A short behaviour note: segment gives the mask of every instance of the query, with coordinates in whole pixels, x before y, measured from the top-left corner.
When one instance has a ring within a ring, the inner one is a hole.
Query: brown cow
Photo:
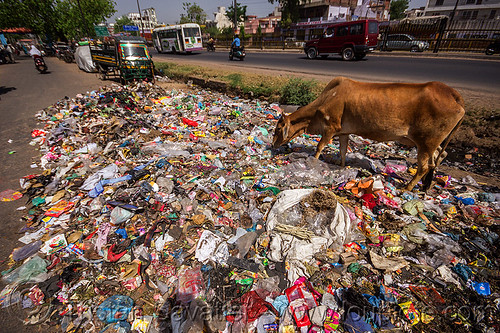
[[[289,115],[283,115],[277,123],[272,145],[276,148],[305,132],[322,135],[314,157],[318,158],[326,144],[335,136],[339,136],[341,163],[344,167],[349,135],[354,134],[377,141],[396,141],[409,146],[417,146],[418,169],[416,174],[406,187],[409,191],[428,173],[424,185],[430,185],[434,169],[446,155],[444,151],[452,134],[460,124],[465,114],[463,99],[457,91],[440,82],[431,82],[418,84],[408,83],[369,83],[359,82],[343,77],[337,77],[331,81],[317,99]]]

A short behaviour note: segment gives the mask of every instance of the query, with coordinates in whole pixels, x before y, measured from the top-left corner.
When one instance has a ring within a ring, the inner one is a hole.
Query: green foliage
[[[397,20],[401,19],[405,17],[404,12],[409,6],[409,1],[407,0],[392,0],[390,6],[390,19],[393,20]]]
[[[94,34],[93,26],[103,22],[115,12],[115,2],[111,0],[70,0],[0,0],[0,28],[23,27],[31,29],[34,33],[51,36],[55,36],[61,39],[66,39]],[[82,16],[83,11],[84,19]]]
[[[245,21],[247,17],[246,13],[247,9],[247,5],[242,5],[237,2],[236,3],[236,9],[237,21],[239,22],[243,22]],[[237,22],[234,22],[235,18],[235,12],[233,4],[226,9],[226,17],[232,22],[234,27],[238,26]]]
[[[221,31],[215,26],[205,26],[207,27],[203,27],[202,30],[203,33],[207,34],[212,37],[215,38],[221,34]]]
[[[248,38],[248,35],[246,35],[244,29],[244,25],[241,25],[239,29],[240,32],[239,33],[240,40],[243,42],[244,40]]]
[[[238,73],[233,73],[228,75],[227,74],[226,79],[230,81],[229,82],[230,87],[235,88],[241,87],[242,83],[242,75]]]
[[[287,84],[283,86],[281,90],[281,94],[280,103],[284,104],[295,105],[299,105],[303,106],[308,104],[316,98],[315,90],[317,85],[317,82],[313,80],[308,81],[297,78],[291,78]]]
[[[135,25],[133,21],[125,15],[124,15],[121,17],[116,19],[114,27],[114,32],[116,33],[123,32],[124,30],[123,26],[126,25]]]
[[[62,1],[57,1],[56,9],[57,11],[59,20],[58,27],[63,31],[67,38],[74,38],[86,36],[95,36],[94,26],[104,22],[116,12],[114,0],[64,0]]]
[[[201,7],[195,3],[185,2],[183,4],[183,8],[186,13],[187,14],[181,14],[181,17],[179,22],[180,24],[187,23],[196,23],[200,25],[201,25],[205,24],[207,17],[207,15]]]

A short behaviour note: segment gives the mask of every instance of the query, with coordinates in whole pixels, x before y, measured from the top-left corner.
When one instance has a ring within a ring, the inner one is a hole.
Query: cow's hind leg
[[[346,135],[340,135],[339,138],[340,148],[341,166],[345,168],[346,156],[348,146],[349,136],[348,134]]]

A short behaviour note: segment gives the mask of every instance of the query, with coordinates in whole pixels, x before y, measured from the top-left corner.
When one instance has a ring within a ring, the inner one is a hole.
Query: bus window
[[[187,37],[200,37],[200,29],[198,28],[184,28],[184,36]]]

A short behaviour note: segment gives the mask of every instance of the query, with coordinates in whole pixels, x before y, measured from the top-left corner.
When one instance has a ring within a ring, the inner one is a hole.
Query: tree
[[[186,13],[187,14],[181,14],[181,18],[179,23],[183,24],[184,23],[196,23],[200,25],[205,24],[207,17],[207,15],[201,7],[195,3],[192,4],[188,2],[184,2],[186,3],[183,3],[183,8]]]
[[[392,2],[391,0],[390,11],[390,19],[393,20],[397,20],[401,19],[405,17],[404,12],[409,6],[409,1],[407,0],[393,0]]]
[[[242,5],[237,2],[236,3],[236,8],[237,22],[234,22],[235,18],[235,12],[234,7],[235,6],[231,5],[226,9],[226,13],[225,14],[228,19],[232,22],[233,22],[234,27],[237,27],[239,22],[245,21],[247,17],[246,13],[247,7],[246,5]]]
[[[114,32],[116,33],[123,32],[124,30],[123,26],[126,25],[135,25],[133,21],[128,17],[125,15],[124,15],[121,17],[116,19],[114,27]]]
[[[57,5],[56,9],[59,14],[59,23],[58,25],[68,38],[73,38],[85,36],[95,36],[94,25],[102,23],[116,12],[114,0],[65,0],[63,1],[57,1]]]
[[[203,28],[202,27],[202,32],[209,35],[210,37],[217,38],[217,36],[221,33],[219,29],[214,25],[210,25],[212,26],[207,26]]]
[[[57,31],[57,14],[54,1],[24,0],[1,0],[0,3],[0,28],[26,27],[37,34],[56,35],[60,37],[64,37],[64,35],[61,31]]]
[[[64,40],[78,36],[85,36],[89,34],[94,35],[93,25],[103,22],[115,12],[115,2],[112,0],[6,0],[0,0],[0,28],[21,27],[25,27],[30,29],[35,33],[48,36],[49,39],[54,36]]]
[[[276,3],[280,4],[282,9],[281,26],[287,28],[293,23],[298,22],[299,18],[299,6],[308,0],[268,0],[268,2],[272,4]]]

